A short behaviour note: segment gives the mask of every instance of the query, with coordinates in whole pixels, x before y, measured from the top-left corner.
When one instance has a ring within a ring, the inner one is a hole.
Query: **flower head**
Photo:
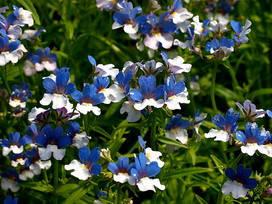
[[[230,21],[231,26],[235,32],[237,34],[233,35],[235,41],[239,43],[247,43],[249,39],[248,38],[246,35],[250,33],[251,31],[252,30],[248,28],[251,26],[251,21],[247,20],[246,19],[246,23],[245,26],[241,26],[243,25],[239,22],[237,22],[233,20]]]
[[[235,103],[241,111],[244,116],[245,120],[249,122],[254,122],[257,118],[261,118],[264,117],[266,112],[262,109],[256,110],[256,106],[252,103],[251,102],[251,101],[247,99],[247,100],[244,101],[243,105],[237,102]]]
[[[232,193],[233,198],[236,199],[240,198],[241,197],[245,197],[248,191],[248,189],[252,189],[256,187],[257,186],[257,182],[255,179],[249,178],[249,177],[251,173],[251,169],[247,168],[248,169],[244,169],[243,165],[238,165],[235,172],[232,168],[227,168],[225,172],[226,176],[232,181],[228,181],[223,184],[222,189],[222,193],[225,195]]]
[[[22,82],[21,81],[20,86],[16,85],[13,86],[12,89],[13,90],[10,97],[9,104],[13,107],[21,106],[19,107],[24,108],[26,107],[26,102],[28,99],[28,98],[32,96],[32,94],[30,90],[28,90],[29,86],[29,84],[24,83],[26,82]]]

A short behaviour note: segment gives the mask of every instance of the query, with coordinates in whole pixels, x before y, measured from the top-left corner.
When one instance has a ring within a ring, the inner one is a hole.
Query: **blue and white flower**
[[[81,162],[80,162],[77,160],[72,160],[70,164],[69,165],[65,165],[64,168],[67,170],[74,170],[71,174],[81,180],[86,180],[92,176],[93,175],[98,175],[101,171],[101,166],[100,164],[96,164],[98,161],[100,157],[100,150],[98,147],[94,148],[91,152],[90,149],[87,147],[83,147],[79,149],[78,157],[79,156]]]
[[[135,180],[130,174],[130,172],[131,168],[135,166],[135,164],[129,164],[129,158],[127,157],[119,157],[118,159],[118,163],[109,162],[108,167],[109,170],[114,174],[113,177],[114,181],[122,183],[128,182],[131,185],[135,185]]]
[[[238,127],[238,126],[237,122],[240,116],[240,113],[236,113],[235,115],[233,108],[230,108],[227,112],[225,117],[221,114],[217,114],[212,118],[212,122],[219,128],[219,130],[215,129],[211,129],[208,133],[205,133],[205,137],[208,138],[214,138],[215,136],[215,141],[221,141],[225,142],[230,141],[231,144],[233,134],[237,131]]]
[[[191,69],[192,65],[190,64],[184,64],[184,59],[182,57],[178,56],[170,60],[165,52],[161,52],[161,55],[167,67],[169,72],[175,74],[188,73]]]
[[[26,160],[25,152],[24,154],[23,152],[19,154],[13,154],[10,156],[11,166],[16,167],[19,165],[22,166],[25,164]]]
[[[144,191],[153,190],[155,193],[155,187],[159,188],[160,190],[164,190],[165,188],[165,186],[161,184],[159,179],[151,179],[150,177],[156,176],[160,171],[160,167],[158,166],[157,162],[152,162],[148,165],[146,164],[147,160],[145,154],[141,152],[137,158],[135,155],[135,167],[131,169],[131,174],[136,180],[136,184],[138,187],[140,191]]]
[[[123,27],[124,31],[129,34],[136,34],[138,30],[138,24],[137,20],[136,15],[142,12],[142,8],[141,7],[137,7],[133,8],[133,4],[130,2],[123,2],[119,4],[120,10],[120,11],[114,13],[113,16],[114,21],[115,21],[112,26],[112,29],[116,29],[122,27]]]
[[[71,144],[71,140],[67,134],[63,134],[63,128],[61,127],[57,127],[54,131],[50,125],[46,125],[41,131],[39,135],[37,135],[35,139],[37,145],[44,146],[38,148],[39,154],[41,160],[47,160],[51,158],[51,157],[53,153],[53,157],[57,160],[62,160],[65,155],[66,151],[66,149],[60,149],[67,146]]]
[[[32,17],[32,12],[29,11],[22,8],[18,8],[18,7],[13,5],[13,9],[14,9],[13,13],[14,17],[15,20],[14,20],[13,24],[17,24],[21,26],[26,26],[24,25],[32,26],[34,23],[34,21]]]
[[[247,123],[245,126],[245,133],[241,131],[237,131],[236,134],[236,139],[244,144],[241,147],[242,154],[243,153],[245,153],[249,155],[249,156],[253,156],[257,149],[258,151],[260,147],[260,146],[265,144],[263,143],[269,138],[270,134],[270,132],[263,129],[259,130],[258,127],[257,123]]]
[[[188,134],[186,129],[184,128],[188,128],[190,126],[190,122],[191,121],[182,119],[182,115],[178,114],[176,116],[172,116],[170,119],[169,123],[167,123],[165,127],[166,133],[166,137],[170,138],[171,139],[180,141],[182,144],[186,144],[188,140]]]
[[[71,139],[71,144],[79,149],[82,147],[87,146],[89,142],[89,139],[91,139],[91,137],[87,135],[85,131],[80,133],[79,134],[80,129],[80,125],[76,122],[71,122],[70,121],[69,126],[66,130],[68,135]]]
[[[85,114],[86,114],[91,111],[96,115],[100,115],[101,113],[100,107],[95,106],[101,103],[105,100],[105,97],[103,93],[97,93],[97,88],[92,84],[90,84],[86,83],[83,88],[83,89],[82,93],[77,90],[72,93],[71,95],[78,103],[76,107],[76,108],[80,113]]]
[[[237,22],[233,20],[230,21],[231,26],[235,32],[237,34],[233,35],[235,41],[239,43],[247,43],[249,39],[248,38],[246,35],[250,33],[251,31],[252,30],[248,28],[251,26],[252,23],[250,22],[252,21],[246,20],[245,26],[241,26],[243,25],[239,22]]]
[[[262,118],[266,115],[264,114],[267,112],[262,109],[258,109],[257,111],[255,104],[251,103],[251,101],[247,99],[247,100],[244,101],[243,105],[242,105],[238,102],[235,103],[238,107],[242,113],[245,119],[249,122],[253,122],[258,118]]]
[[[68,102],[68,98],[67,95],[72,94],[75,90],[75,84],[73,83],[69,83],[70,74],[69,72],[69,68],[64,67],[58,70],[56,70],[56,75],[52,75],[49,77],[44,78],[43,82],[43,86],[46,90],[46,92],[40,102],[41,104],[46,106],[50,104],[51,102],[53,103],[52,108],[54,109],[61,108],[66,106]]]
[[[168,19],[172,19],[174,24],[179,24],[183,23],[187,20],[191,18],[193,15],[192,13],[188,12],[188,10],[186,8],[182,7],[182,3],[181,0],[174,0],[171,8],[168,9],[169,15],[167,18]]]
[[[207,19],[203,21],[203,23],[199,21],[199,16],[195,16],[193,19],[194,22],[192,22],[192,25],[194,25],[194,33],[201,36],[205,36],[211,31],[208,28],[209,22],[210,24],[210,19]]]
[[[20,183],[19,175],[17,171],[13,169],[8,169],[6,173],[1,173],[1,188],[5,191],[7,191],[9,188],[13,193],[18,191],[20,188],[20,186],[18,186],[19,181]]]
[[[29,84],[24,83],[26,82],[22,82],[21,81],[20,86],[16,85],[12,86],[12,92],[10,96],[9,105],[13,106],[11,107],[16,107],[18,106],[22,108],[25,108],[26,106],[26,102],[28,99],[28,98],[32,96],[32,94],[30,90],[28,90],[29,86]]]
[[[163,96],[164,92],[164,86],[162,85],[156,87],[156,79],[153,75],[147,76],[149,77],[141,76],[139,77],[138,81],[140,89],[132,89],[129,93],[129,97],[135,102],[134,107],[137,110],[142,110],[146,108],[148,106],[153,106],[156,108],[161,108],[164,104],[164,103],[163,99],[159,99]]]
[[[251,169],[247,168],[248,169],[244,169],[243,165],[238,165],[235,172],[232,168],[227,168],[225,172],[226,176],[232,181],[227,181],[223,184],[221,192],[225,195],[229,195],[231,192],[233,198],[236,199],[246,196],[249,189],[253,189],[254,188],[258,185],[256,179],[250,178],[249,177],[251,174]]]
[[[122,105],[121,110],[120,108],[120,113],[123,114],[124,114],[126,111],[128,115],[126,119],[129,122],[135,122],[139,120],[140,120],[140,119],[142,115],[142,111],[143,111],[146,109],[144,109],[141,111],[136,109],[134,106],[135,104],[135,102],[131,101],[125,101]]]
[[[169,76],[171,77],[168,77],[165,83],[165,87],[164,100],[167,107],[171,110],[181,109],[180,104],[180,103],[184,103],[186,104],[190,103],[190,100],[188,100],[188,92],[183,81],[178,81],[180,82],[175,83],[175,77],[173,76]]]
[[[3,148],[2,147],[2,152],[3,156],[6,156],[11,152],[15,154],[19,154],[23,152],[23,147],[27,144],[31,143],[32,142],[28,137],[24,136],[21,139],[20,137],[20,133],[18,132],[14,132],[16,133],[10,133],[9,135],[9,139],[2,139],[0,142],[0,143]]]
[[[219,40],[218,40],[214,38],[211,42],[207,42],[206,45],[206,50],[220,59],[227,56],[229,53],[234,51],[233,45],[234,47],[234,41],[231,39],[226,39],[226,37],[224,36]]]
[[[97,90],[96,93],[102,93],[105,97],[104,101],[102,102],[105,104],[110,104],[111,102],[111,98],[112,90],[109,88],[108,87],[110,83],[110,79],[107,77],[106,77],[99,76],[94,78],[94,83],[93,83]]]
[[[152,60],[145,62],[145,64],[137,63],[142,71],[143,71],[145,75],[154,75],[158,74],[158,73],[163,71],[165,67],[164,66],[161,62],[156,62],[155,60]]]

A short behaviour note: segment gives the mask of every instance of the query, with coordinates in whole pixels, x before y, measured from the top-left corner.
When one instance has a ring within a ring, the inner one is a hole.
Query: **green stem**
[[[152,114],[151,120],[152,118],[151,125],[151,149],[154,150],[155,150],[155,145],[156,131],[156,116],[154,112]]]
[[[211,100],[213,109],[217,114],[217,109],[215,97],[215,87],[216,75],[218,67],[218,65],[216,62],[214,65],[214,69],[212,73],[212,78],[211,93]]]
[[[57,194],[58,182],[58,166],[59,168],[58,160],[54,159],[54,203],[57,204],[58,202]]]
[[[115,199],[115,203],[117,204],[121,204],[121,188],[120,183],[116,183],[117,191],[116,198]]]
[[[0,69],[0,75],[1,79],[3,82],[3,83],[5,86],[10,96],[11,92],[11,90],[8,84],[6,78],[7,80],[6,73],[6,65],[4,68],[3,67],[1,71]],[[3,73],[5,73],[5,77],[4,74]]]
[[[47,175],[47,170],[45,169],[43,169],[43,173],[44,179],[46,182],[47,183],[49,183]]]

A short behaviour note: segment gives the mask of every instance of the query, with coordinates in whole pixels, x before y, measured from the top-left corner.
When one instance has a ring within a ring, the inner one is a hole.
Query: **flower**
[[[238,129],[238,125],[237,122],[240,116],[240,113],[236,113],[235,115],[233,108],[230,108],[227,112],[225,117],[221,114],[217,114],[212,118],[212,122],[221,130],[212,129],[208,132],[210,133],[205,133],[205,137],[208,138],[214,138],[215,136],[215,141],[224,141],[222,142],[230,141],[231,144],[231,139],[233,135],[237,130]]]
[[[139,22],[140,28],[140,30],[142,34],[146,35],[144,42],[145,46],[146,46],[151,49],[156,50],[157,50],[161,42],[162,47],[166,49],[168,49],[172,46],[173,42],[173,38],[172,33],[176,32],[176,27],[172,20],[167,20],[166,18],[169,13],[170,12],[165,12],[159,17],[158,17],[153,13],[148,14],[150,15],[144,16],[143,16],[140,23]]]
[[[11,151],[15,154],[19,154],[23,152],[23,149],[24,145],[31,143],[31,141],[28,137],[24,136],[21,139],[20,137],[20,133],[18,132],[14,132],[16,133],[10,133],[9,135],[9,139],[2,139],[0,142],[1,146],[3,147],[2,152],[3,156],[7,156]]]
[[[13,90],[10,96],[9,104],[13,107],[17,107],[18,106],[22,108],[25,108],[26,106],[26,102],[28,99],[28,98],[32,96],[32,94],[30,90],[28,90],[29,86],[29,84],[24,83],[26,82],[22,82],[21,81],[20,86],[16,85],[13,86],[12,89]]]
[[[88,145],[89,139],[91,139],[91,137],[87,135],[85,131],[80,133],[79,134],[80,129],[80,125],[76,122],[71,122],[70,121],[69,126],[66,130],[68,135],[71,139],[71,144],[79,149],[81,149],[80,148]]]
[[[180,74],[184,72],[188,73],[191,69],[192,65],[190,64],[182,64],[184,63],[184,59],[182,57],[178,56],[173,59],[169,59],[166,53],[165,52],[161,52],[161,55],[167,67],[169,72],[175,74]]]
[[[251,102],[251,101],[247,99],[247,100],[244,101],[243,105],[241,105],[241,104],[237,102],[235,103],[241,111],[244,116],[244,117],[248,122],[252,122],[256,120],[257,118],[261,118],[264,117],[266,112],[262,109],[260,109],[256,110],[256,106],[252,103]]]
[[[164,98],[165,103],[170,110],[172,110],[181,109],[180,104],[181,103],[186,103],[186,104],[190,103],[190,100],[187,99],[188,94],[187,90],[183,81],[178,81],[180,82],[175,83],[175,77],[173,76],[169,76],[171,77],[168,77],[165,83],[165,87]]]
[[[16,170],[12,169],[8,169],[6,173],[2,173],[0,174],[2,178],[1,179],[1,188],[6,191],[6,190],[10,189],[13,192],[17,192],[20,188],[21,187],[17,185],[20,181],[18,172]]]
[[[156,191],[154,187],[156,187],[160,189],[160,190],[164,190],[165,188],[165,186],[161,184],[159,179],[153,179],[149,178],[152,177],[156,175],[160,172],[160,168],[157,163],[158,162],[151,162],[148,166],[146,163],[146,156],[141,152],[137,158],[135,155],[135,167],[131,169],[131,175],[137,180],[136,184],[138,187],[140,191],[144,191],[153,190],[154,192]]]
[[[256,187],[257,186],[257,182],[255,179],[249,178],[249,177],[251,173],[251,169],[247,168],[248,169],[244,169],[243,165],[238,165],[235,172],[232,168],[227,168],[225,172],[226,176],[232,181],[227,181],[223,184],[222,189],[222,193],[225,195],[229,195],[231,192],[234,199],[237,199],[241,197],[245,197],[249,189],[252,189]]]
[[[96,6],[101,10],[116,10],[118,6],[118,4],[124,1],[125,0],[96,0]]]
[[[20,58],[22,58],[24,52],[28,52],[27,51],[24,46],[24,44],[23,46],[19,40],[17,40],[9,41],[9,37],[6,35],[2,34],[3,36],[4,37],[0,36],[0,66],[3,66],[10,62],[15,63],[17,63]]]
[[[28,54],[28,61],[30,62],[25,63],[24,67],[24,71],[27,76],[30,76],[36,73],[37,70],[39,72],[45,69],[48,71],[54,71],[57,67],[56,60],[57,62],[57,55],[53,53],[50,53],[50,48],[48,47],[46,47],[43,52],[41,49],[37,49],[36,52],[37,53],[36,55],[32,54],[33,53]]]
[[[218,59],[222,59],[228,55],[229,53],[234,51],[233,45],[234,47],[234,41],[231,39],[226,39],[226,37],[224,36],[219,40],[218,40],[214,38],[211,42],[207,42],[206,45],[206,50],[217,57]]]
[[[251,26],[252,23],[250,22],[252,21],[246,20],[246,22],[245,26],[242,27],[242,24],[239,22],[237,22],[233,20],[230,21],[231,26],[235,32],[237,34],[233,35],[235,41],[239,43],[247,43],[249,39],[247,38],[249,37],[245,36],[251,32],[251,29],[248,28]]]
[[[192,22],[192,25],[194,25],[194,33],[201,36],[205,36],[211,31],[208,28],[209,22],[210,24],[210,19],[207,19],[203,21],[203,22],[202,24],[199,20],[199,16],[195,16],[193,19],[194,22]]]
[[[188,120],[184,120],[182,119],[182,115],[178,114],[175,116],[171,116],[169,123],[167,123],[165,127],[166,133],[166,137],[167,137],[174,140],[179,140],[182,144],[186,144],[188,140],[188,134],[186,130],[184,129],[190,126],[190,121]]]
[[[255,152],[257,150],[260,148],[260,145],[263,145],[270,135],[269,131],[265,131],[264,129],[259,130],[258,127],[257,123],[247,123],[245,126],[245,133],[241,132],[243,131],[237,131],[236,134],[236,139],[244,144],[241,148],[242,153],[245,153],[249,155],[250,156],[252,156]]]
[[[7,196],[5,200],[4,199],[4,204],[17,204],[18,202],[18,198],[14,197],[16,198],[12,198],[11,196]]]
[[[32,17],[32,13],[30,11],[26,10],[25,10],[22,8],[18,8],[18,7],[13,5],[13,9],[14,9],[13,13],[15,20],[13,23],[13,24],[17,24],[21,26],[24,26],[26,23],[28,26],[32,26],[34,23],[34,21]]]
[[[115,21],[112,26],[112,29],[116,29],[122,27],[123,27],[125,32],[129,34],[136,34],[138,30],[138,26],[137,19],[142,17],[137,17],[136,19],[136,15],[142,12],[142,8],[141,7],[137,7],[133,8],[133,4],[130,2],[123,2],[118,5],[120,7],[120,11],[114,13],[113,16],[114,21]]]
[[[111,99],[110,97],[111,93],[111,89],[107,88],[109,86],[110,80],[108,77],[105,77],[99,76],[94,78],[94,83],[93,83],[96,88],[97,88],[96,93],[100,93],[104,94],[105,98],[103,102],[104,104],[108,104],[111,103]]]
[[[132,89],[129,93],[129,97],[135,102],[134,107],[137,110],[142,110],[147,106],[153,106],[157,108],[161,108],[164,104],[164,103],[163,99],[158,99],[163,96],[164,92],[164,86],[162,85],[156,87],[156,79],[153,75],[147,76],[149,77],[141,76],[139,77],[138,81],[140,88],[140,90],[136,89]]]
[[[16,167],[18,166],[18,164],[22,166],[25,164],[26,158],[25,153],[21,153],[17,154],[14,154],[10,156],[11,164],[11,166]]]
[[[169,15],[167,18],[168,19],[172,19],[174,24],[179,24],[183,23],[187,20],[191,18],[193,15],[192,13],[188,12],[188,10],[187,9],[182,7],[182,2],[179,0],[174,0],[171,8],[168,9]]]
[[[57,160],[62,160],[65,155],[66,149],[61,149],[59,148],[65,147],[71,144],[71,140],[67,134],[63,134],[63,128],[61,127],[57,127],[54,131],[50,125],[46,125],[36,137],[35,139],[37,144],[44,147],[39,147],[38,149],[41,160],[46,160],[50,159],[53,153],[53,157]]]
[[[120,108],[120,113],[122,114],[126,112],[128,113],[128,115],[126,119],[129,122],[135,122],[139,120],[140,120],[141,116],[142,116],[142,112],[146,110],[144,108],[142,111],[136,110],[134,106],[135,102],[131,101],[125,101],[122,105],[121,110]]]
[[[127,180],[130,185],[135,185],[135,180],[130,174],[130,172],[131,168],[135,166],[135,164],[129,164],[129,158],[127,157],[119,157],[118,159],[118,163],[109,162],[108,167],[109,170],[114,174],[113,177],[114,181],[122,183],[125,183]]]
[[[68,102],[68,100],[67,95],[72,94],[75,90],[75,84],[73,83],[68,83],[70,77],[69,68],[64,67],[58,70],[56,70],[56,75],[52,75],[52,78],[48,77],[44,78],[43,82],[43,86],[46,90],[46,92],[40,102],[41,104],[46,106],[50,104],[52,101],[53,105],[53,109],[61,108],[66,106]]]
[[[65,165],[64,168],[67,170],[74,170],[71,174],[81,180],[86,180],[93,175],[98,175],[101,171],[101,166],[100,164],[96,164],[100,157],[100,150],[98,147],[94,148],[90,153],[90,149],[87,147],[83,147],[79,149],[78,157],[79,156],[81,163],[80,162],[76,160],[72,160],[70,164],[69,165]]]
[[[78,102],[76,108],[80,113],[85,114],[86,114],[91,111],[96,115],[100,115],[101,113],[100,107],[95,106],[101,103],[105,100],[105,97],[103,93],[97,93],[97,88],[94,86],[96,85],[86,83],[83,88],[82,94],[80,91],[76,90],[70,95]]]

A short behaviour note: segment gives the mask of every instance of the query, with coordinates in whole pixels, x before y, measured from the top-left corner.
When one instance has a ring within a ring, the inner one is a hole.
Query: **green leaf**
[[[31,1],[32,0],[16,0],[16,1],[28,10],[32,12],[32,16],[35,21],[36,24],[41,25],[40,19],[38,14],[36,10]]]
[[[183,148],[187,149],[189,148],[185,145],[175,140],[173,140],[169,138],[161,136],[160,136],[156,138],[158,139],[156,140],[158,140],[163,143],[165,144],[178,146]]]
[[[226,167],[226,165],[219,159],[214,155],[211,154],[210,156],[213,161],[220,172],[222,174],[224,174],[224,171],[223,171]]]
[[[239,157],[233,158],[233,159],[229,161],[228,167],[233,168],[237,166],[237,165],[244,155],[245,154],[241,153],[237,156]]]
[[[85,184],[85,186],[81,186],[76,189],[71,195],[67,197],[65,201],[62,203],[65,204],[77,203],[77,201],[82,197],[89,191],[89,186],[88,188]]]
[[[111,139],[112,138],[110,134],[105,131],[104,129],[98,126],[93,126],[92,125],[91,130],[100,134],[108,138],[109,139]]]
[[[21,183],[19,184],[21,187],[28,188],[39,191],[44,192],[53,192],[53,186],[49,184],[43,183],[45,182],[39,181],[41,182],[31,182]]]
[[[198,203],[201,204],[208,204],[203,198],[196,194],[195,193],[195,197]]]
[[[170,176],[168,177],[174,178],[178,178],[180,177],[192,175],[200,173],[212,172],[213,170],[212,168],[198,167],[189,167],[187,168],[174,171],[173,172],[168,174]]]
[[[72,39],[74,34],[74,27],[71,21],[66,21],[65,23],[65,27],[68,39]]]
[[[249,97],[252,101],[256,96],[265,95],[271,95],[272,93],[272,88],[261,88],[263,89],[259,89],[251,92],[248,96],[248,99]]]
[[[67,185],[63,185],[57,189],[57,194],[60,194],[72,191],[79,187],[79,185],[77,184],[65,184]]]

